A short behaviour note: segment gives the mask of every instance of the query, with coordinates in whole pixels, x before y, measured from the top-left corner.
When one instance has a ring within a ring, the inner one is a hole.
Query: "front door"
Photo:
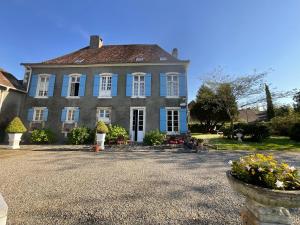
[[[130,122],[131,120],[130,127],[131,126],[130,130],[131,140],[133,141],[142,142],[144,137],[145,129],[145,108],[141,108],[135,107],[137,108],[131,108],[131,117]]]

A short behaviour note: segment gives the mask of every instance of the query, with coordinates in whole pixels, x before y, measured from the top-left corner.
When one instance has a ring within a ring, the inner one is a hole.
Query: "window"
[[[112,76],[110,75],[101,75],[100,91],[100,95],[98,96],[103,97],[111,97],[112,78]]]
[[[97,113],[97,120],[99,121],[103,121],[104,123],[109,124],[111,123],[111,109],[109,108],[98,108]]]
[[[168,133],[172,133],[174,134],[179,133],[179,110],[177,109],[169,109],[171,110],[167,110],[167,131]]]
[[[44,108],[34,108],[34,112],[33,119],[34,122],[40,122],[44,121]]]
[[[167,77],[167,96],[172,97],[178,97],[179,95],[179,83],[178,81],[179,79],[177,74],[168,74]]]
[[[79,96],[80,79],[80,76],[78,75],[72,75],[71,77],[70,75],[69,91],[69,96],[73,97],[75,96]]]
[[[66,122],[74,122],[75,120],[75,114],[76,108],[69,108],[67,109]]]
[[[133,96],[136,97],[144,97],[145,95],[145,76],[143,75],[134,75],[133,78]]]
[[[38,81],[37,94],[38,97],[47,97],[48,95],[49,80],[49,76],[47,75],[39,75]]]

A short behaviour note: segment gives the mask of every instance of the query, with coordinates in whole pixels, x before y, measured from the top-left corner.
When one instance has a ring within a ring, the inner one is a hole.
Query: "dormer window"
[[[168,59],[165,57],[160,57],[160,61],[166,61]]]
[[[137,57],[136,60],[136,62],[140,62],[144,60],[144,58],[142,57]]]
[[[83,59],[78,59],[74,61],[76,62],[74,63],[81,63],[85,60]]]

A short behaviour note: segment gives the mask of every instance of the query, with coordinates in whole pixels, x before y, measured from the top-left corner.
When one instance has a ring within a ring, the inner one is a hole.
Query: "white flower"
[[[272,174],[274,170],[271,168],[270,167],[270,171]]]
[[[251,166],[247,165],[246,166],[247,170],[249,171],[251,168]]]
[[[231,160],[229,160],[228,164],[231,165],[233,164],[233,161]]]
[[[297,169],[293,166],[292,166],[288,168],[291,170],[289,171],[293,172]]]
[[[244,159],[241,158],[240,161],[242,163],[246,162],[244,160]]]
[[[264,171],[264,169],[260,167],[258,169],[259,173],[260,172]]]
[[[281,181],[277,180],[275,184],[277,188],[283,188],[284,187],[284,183]]]

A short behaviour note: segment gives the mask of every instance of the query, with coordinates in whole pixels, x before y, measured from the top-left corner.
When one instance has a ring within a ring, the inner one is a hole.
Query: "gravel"
[[[97,154],[92,152],[64,151],[21,151],[9,152],[5,150],[0,150],[0,191],[4,197],[9,207],[9,211],[7,224],[44,224],[131,224],[234,224],[240,224],[239,209],[243,203],[243,198],[232,191],[225,177],[225,171],[229,168],[227,162],[231,159],[236,159],[245,152],[216,152],[201,153],[143,152],[102,152]],[[300,166],[300,156],[295,153],[278,153],[278,155],[296,166]],[[300,212],[297,208],[291,211],[294,224],[300,224]]]

